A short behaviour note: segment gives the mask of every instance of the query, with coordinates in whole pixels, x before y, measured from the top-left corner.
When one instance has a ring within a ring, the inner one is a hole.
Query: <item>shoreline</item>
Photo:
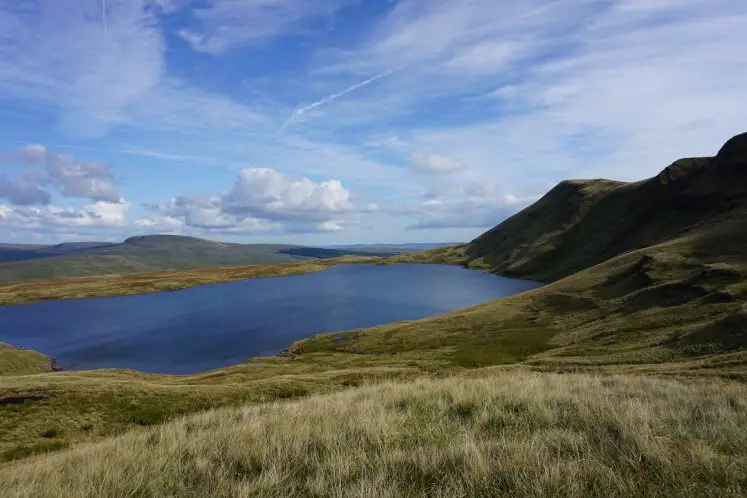
[[[179,290],[205,285],[217,284],[256,278],[265,278],[306,274],[321,271],[340,264],[394,264],[385,258],[346,256],[346,257],[287,264],[261,265],[184,270],[175,270],[141,273],[105,275],[102,276],[44,280],[32,280],[0,285],[0,306],[11,306],[29,304],[43,301],[136,295]]]

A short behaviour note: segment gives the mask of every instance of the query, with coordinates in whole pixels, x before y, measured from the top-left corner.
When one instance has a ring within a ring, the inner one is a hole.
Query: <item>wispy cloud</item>
[[[284,132],[286,128],[311,111],[315,109],[345,96],[357,90],[367,86],[381,79],[389,76],[405,67],[400,66],[393,69],[387,70],[372,77],[357,83],[341,91],[336,92],[329,95],[308,105],[299,108],[294,110],[290,117],[284,123],[280,130],[280,135]]]
[[[298,34],[298,29],[303,29],[305,23],[324,20],[349,3],[347,0],[317,0],[313,1],[299,0],[207,0],[207,5],[193,10],[190,25],[178,31],[179,35],[197,51],[216,55],[231,49],[245,45],[259,44],[281,35],[291,33]]]
[[[161,187],[165,197],[133,200],[135,212],[142,201],[165,205],[164,199],[183,197],[189,185],[210,184],[215,197],[217,175],[194,166],[216,165],[231,169],[268,168],[283,176],[309,178],[314,184],[338,179],[353,197],[380,205],[379,213],[358,213],[404,239],[404,228],[457,226],[463,222],[492,224],[562,178],[583,176],[635,180],[654,173],[679,156],[713,154],[728,137],[743,131],[747,91],[747,35],[747,4],[742,0],[405,0],[372,4],[343,0],[97,0],[39,0],[29,3],[0,2],[0,94],[7,119],[28,120],[29,142],[59,143],[107,157],[108,153],[130,155],[140,171],[168,163],[159,173],[180,175]],[[18,201],[46,200],[27,180],[6,173],[1,190]],[[184,219],[143,220],[143,227],[190,230]],[[331,218],[325,228],[352,226]],[[141,177],[140,186],[152,196],[150,184]],[[340,16],[334,28],[327,24],[332,16]],[[479,196],[479,185],[492,193]],[[16,132],[7,138],[28,138]],[[114,164],[118,173],[128,164]],[[53,123],[42,130],[36,123]]]

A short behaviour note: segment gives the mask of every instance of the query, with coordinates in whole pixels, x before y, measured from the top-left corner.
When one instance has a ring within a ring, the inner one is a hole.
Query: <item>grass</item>
[[[2,377],[0,399],[45,396],[37,401],[0,407],[0,461],[50,450],[51,444],[70,445],[99,440],[115,434],[209,408],[329,392],[362,383],[391,378],[404,379],[445,374],[465,369],[521,362],[532,369],[553,372],[622,372],[747,380],[747,353],[742,333],[745,329],[745,268],[740,256],[746,236],[710,230],[644,249],[632,251],[544,287],[523,294],[431,318],[309,338],[292,345],[284,357],[251,360],[247,364],[193,376],[162,376],[123,371],[70,372]],[[38,436],[52,422],[59,435],[53,439]],[[676,293],[673,301],[666,288],[702,290]],[[280,267],[292,271],[308,268],[307,264]]]
[[[182,289],[196,286],[227,282],[252,278],[261,278],[309,273],[323,270],[337,264],[373,262],[379,259],[374,257],[363,257],[347,256],[345,257],[320,260],[316,259],[305,262],[285,264],[259,265],[238,267],[210,268],[107,275],[22,282],[0,285],[0,306],[24,304],[38,301],[141,294]]]
[[[20,349],[0,342],[0,376],[9,375],[25,375],[48,372],[52,370],[53,366],[53,361],[47,356],[35,351],[31,350]]]
[[[435,249],[421,254],[400,256],[400,262],[430,260],[484,269],[497,273],[543,281],[555,281],[629,251],[657,245],[680,237],[691,230],[706,231],[715,224],[730,225],[729,231],[736,234],[740,233],[747,206],[747,177],[744,173],[747,159],[739,156],[741,144],[747,143],[745,135],[734,138],[739,153],[722,152],[714,158],[695,158],[676,161],[655,177],[640,182],[628,183],[605,180],[572,180],[561,182],[538,201],[466,245]]]
[[[378,250],[374,248],[350,249],[325,249],[287,245],[222,243],[191,237],[161,235],[133,237],[120,244],[102,243],[79,243],[51,246],[15,248],[11,246],[0,247],[0,261],[9,260],[14,262],[0,263],[0,283],[20,282],[30,280],[63,279],[119,274],[229,267],[252,265],[283,264],[327,258],[350,256],[388,256],[398,251],[392,249]]]
[[[36,351],[25,349],[20,349],[0,342],[0,376],[7,375],[25,375],[48,372],[53,369],[54,363],[51,358]]]
[[[421,380],[357,388],[337,394],[209,411],[107,440],[0,468],[6,496],[358,496],[362,497],[411,496],[744,496],[747,488],[747,386],[725,382],[691,383],[647,377],[542,374],[516,370],[489,369],[440,380]]]
[[[367,383],[396,379],[405,380],[425,376],[440,376],[456,370],[442,360],[430,359],[425,355],[348,355],[336,353],[318,353],[295,358],[279,357],[253,359],[244,364],[198,374],[181,376],[145,374],[129,370],[70,371],[31,375],[0,376],[0,463],[48,451],[52,443],[63,446],[98,440],[145,426],[154,425],[183,415],[221,406],[236,406],[270,400],[285,399],[330,392]],[[50,430],[54,431],[55,437],[43,437]]]
[[[633,184],[599,181],[564,182],[546,198],[469,244],[384,259],[346,258],[287,265],[170,272],[39,282],[0,287],[0,303],[15,304],[40,300],[152,292],[239,279],[310,272],[343,263],[445,263],[551,281],[548,285],[516,296],[427,319],[311,337],[293,344],[282,356],[249,360],[246,364],[190,376],[149,375],[121,370],[27,374],[50,363],[44,356],[21,350],[0,359],[0,460],[0,477],[17,496],[75,495],[460,496],[740,496],[745,494],[747,342],[747,180],[744,159],[730,147],[715,159],[679,160],[653,179]]]

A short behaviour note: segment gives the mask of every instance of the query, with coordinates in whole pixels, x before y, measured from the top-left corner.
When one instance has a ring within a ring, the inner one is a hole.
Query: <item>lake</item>
[[[185,374],[199,372],[240,363],[250,357],[275,355],[295,341],[318,333],[338,331],[422,318],[512,295],[539,286],[535,282],[504,278],[454,266],[423,264],[385,265],[339,265],[321,272],[302,275],[254,279],[152,294],[45,302],[0,308],[0,342],[36,350],[55,358],[63,369],[125,368],[154,373]]]

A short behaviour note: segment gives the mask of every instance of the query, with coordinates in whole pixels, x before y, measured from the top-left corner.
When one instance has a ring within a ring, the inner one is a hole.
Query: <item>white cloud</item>
[[[51,106],[61,111],[61,127],[72,132],[87,135],[99,135],[109,126],[124,121],[123,109],[157,84],[164,69],[163,53],[164,43],[148,0],[109,0],[106,4],[108,21],[106,26],[102,23],[101,2],[82,2],[75,0],[42,0],[33,6],[21,6],[15,2],[5,2],[0,8],[0,88],[6,97],[24,99],[32,106]]]
[[[744,130],[744,103],[747,99],[747,52],[736,47],[747,46],[747,3],[740,0],[625,1],[595,2],[585,0],[508,2],[483,0],[401,0],[358,48],[325,58],[332,76],[346,69],[364,75],[407,62],[409,67],[351,102],[327,109],[318,126],[334,130],[369,127],[397,136],[397,146],[379,143],[387,152],[401,157],[413,151],[438,149],[445,157],[458,157],[474,174],[488,176],[494,172],[531,192],[548,183],[575,176],[636,180],[654,174],[679,156],[713,154],[726,139]],[[404,120],[412,125],[404,128],[397,124]],[[477,101],[476,95],[492,97]],[[457,68],[454,61],[465,62]]]
[[[86,205],[79,209],[62,207],[51,205],[40,207],[20,206],[14,207],[0,204],[0,225],[7,228],[27,230],[46,230],[55,231],[75,229],[106,229],[123,228],[127,226],[126,214],[131,206],[128,202],[116,203],[100,202]]]
[[[514,42],[486,41],[488,42],[477,44],[459,53],[445,63],[448,68],[471,71],[477,73],[495,73],[505,70],[505,65],[511,60],[516,58],[521,49],[519,44]]]
[[[372,206],[368,205],[358,208],[353,204],[351,194],[337,179],[316,183],[306,178],[296,178],[268,168],[246,168],[240,171],[231,189],[215,195],[198,195],[178,196],[163,204],[147,204],[146,208],[159,214],[163,218],[144,218],[136,222],[142,227],[151,227],[177,220],[189,228],[209,232],[232,233],[277,233],[286,232],[299,233],[339,231],[356,222],[356,214],[360,212],[370,212]]]
[[[266,168],[245,168],[240,172],[232,189],[222,200],[226,210],[235,213],[249,213],[268,218],[278,217],[285,218],[289,215],[302,213],[318,215],[349,212],[352,208],[350,201],[350,192],[337,180],[315,183],[306,178],[293,178],[274,170]]]
[[[428,155],[422,154],[417,154],[412,157],[411,164],[413,170],[420,173],[437,174],[447,174],[466,169],[465,165],[453,159],[444,156],[433,154]]]
[[[192,26],[180,30],[178,34],[197,51],[213,54],[217,54],[238,46],[256,44],[295,30],[308,22],[323,20],[345,5],[346,1],[338,0],[208,0],[206,6],[192,10],[193,21]]]
[[[607,177],[632,181],[655,173],[679,156],[713,154],[728,137],[744,130],[747,72],[747,5],[743,0],[519,0],[398,0],[340,37],[318,29],[347,2],[286,0],[209,0],[198,4],[184,0],[107,0],[107,30],[103,26],[99,3],[70,0],[39,0],[0,4],[0,93],[4,100],[59,123],[61,133],[86,136],[115,135],[106,147],[149,159],[225,166],[236,170],[247,164],[267,164],[273,173],[254,172],[201,201],[191,197],[158,205],[166,214],[143,218],[139,225],[177,230],[243,230],[248,233],[302,230],[348,230],[369,204],[377,204],[382,221],[390,211],[402,217],[381,230],[413,222],[416,226],[495,222],[509,210],[516,210],[549,184],[570,177]],[[49,202],[44,191],[54,188],[72,195],[95,191],[98,199],[114,200],[117,183],[94,167],[75,175],[66,169],[45,173],[46,181],[9,172],[0,179],[0,195],[16,204]],[[226,67],[231,57],[266,57],[279,45],[268,43],[282,36],[284,44],[304,43],[296,55],[316,54],[263,75],[208,74],[211,68]],[[187,52],[179,39],[172,48],[165,45],[180,28],[196,50],[222,56],[218,58]],[[276,133],[292,112],[304,125]],[[113,191],[85,179],[101,174]],[[167,47],[175,50],[174,65],[166,65]],[[411,175],[416,170],[449,174]],[[311,27],[319,37],[302,38]],[[247,76],[246,85],[230,78]],[[339,182],[320,182],[319,178],[336,178]]]
[[[11,204],[20,206],[40,204],[38,205],[45,205],[51,203],[51,194],[45,190],[41,189],[34,179],[24,178],[17,180],[11,180],[4,174],[0,174],[0,199],[7,199]]]
[[[406,227],[411,230],[424,229],[467,228],[476,228],[485,229],[495,226],[515,212],[515,208],[499,200],[473,198],[461,200],[447,201],[429,200],[421,203],[395,208],[394,212],[415,218],[415,222]]]
[[[6,187],[15,189],[16,199],[25,202],[13,202],[17,204],[49,203],[49,194],[40,189],[40,185],[53,185],[63,197],[84,198],[112,203],[119,202],[121,197],[116,185],[116,180],[109,165],[93,162],[80,162],[70,156],[49,151],[43,145],[26,145],[0,157],[0,163],[39,167],[43,168],[46,176],[30,175],[20,182],[7,182]],[[10,197],[13,203],[12,196],[4,195],[0,193],[0,197]],[[34,199],[38,202],[28,202]]]
[[[0,95],[16,104],[23,102],[29,109],[42,109],[54,115],[57,128],[65,134],[90,138],[100,138],[115,129],[123,127],[191,134],[213,130],[249,132],[262,118],[252,109],[227,96],[202,89],[182,78],[170,76],[167,70],[164,16],[186,8],[189,2],[158,0],[110,0],[106,2],[69,0],[39,0],[28,6],[15,2],[0,2]],[[106,26],[102,17],[102,6],[106,7]]]
[[[487,229],[495,226],[511,215],[535,201],[539,196],[519,196],[505,192],[505,185],[501,182],[486,178],[481,180],[469,179],[455,180],[434,185],[426,191],[422,201],[397,205],[390,209],[393,214],[416,219],[407,228],[411,230],[420,229],[469,228]]]

